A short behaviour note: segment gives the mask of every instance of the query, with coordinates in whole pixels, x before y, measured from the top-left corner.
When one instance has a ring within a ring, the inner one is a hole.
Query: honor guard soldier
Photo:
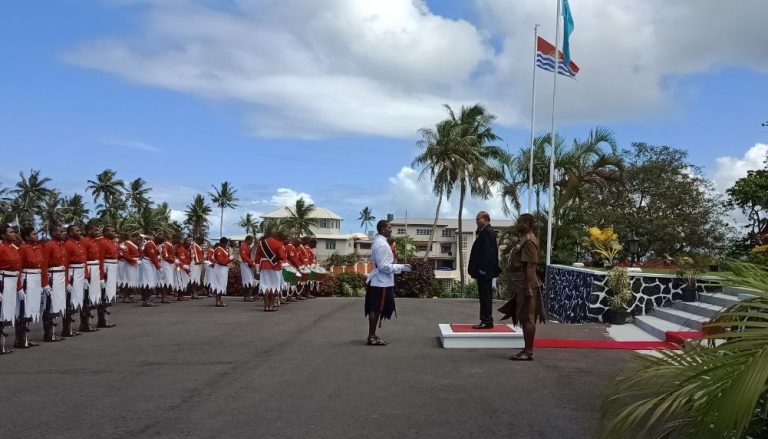
[[[15,348],[22,349],[38,346],[37,343],[28,340],[29,322],[39,322],[42,287],[42,275],[43,258],[41,245],[38,241],[35,229],[31,226],[26,226],[20,231],[23,242],[19,248],[21,260],[21,280],[23,288],[22,296],[20,297],[16,325],[16,331]]]
[[[63,330],[62,335],[66,337],[79,336],[79,332],[72,330],[72,325],[76,313],[85,307],[84,298],[84,294],[86,278],[86,272],[87,252],[81,242],[81,232],[79,226],[75,225],[71,225],[67,227],[67,233],[68,239],[64,243],[68,276],[67,291],[67,308],[63,322]],[[84,324],[88,327],[87,319]],[[82,319],[81,326],[83,325]]]
[[[100,292],[100,300],[97,306],[97,328],[106,328],[115,327],[114,323],[108,322],[106,315],[111,314],[108,309],[116,300],[117,294],[118,272],[118,255],[119,247],[115,240],[116,236],[113,226],[106,225],[103,229],[102,237],[97,240],[97,244],[99,249],[99,268],[103,286]]]
[[[45,305],[43,313],[44,342],[62,342],[64,339],[54,334],[55,319],[60,316],[64,319],[67,307],[67,296],[66,287],[68,283],[68,275],[66,267],[67,260],[65,248],[66,232],[62,226],[56,225],[51,229],[52,239],[43,244],[43,256],[42,277],[43,293],[45,297]]]

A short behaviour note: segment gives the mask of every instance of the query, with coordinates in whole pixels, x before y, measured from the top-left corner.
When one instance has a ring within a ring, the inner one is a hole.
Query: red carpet
[[[535,339],[534,343],[534,347],[541,348],[568,348],[591,349],[615,349],[638,350],[671,349],[677,349],[678,345],[663,341],[627,341],[605,340],[566,339],[565,339]]]
[[[472,328],[473,324],[450,324],[451,329],[455,333],[514,333],[517,332],[505,324],[497,324],[491,329],[476,329]]]
[[[682,331],[676,332],[670,331],[666,332],[666,341],[672,343],[679,345],[683,345],[686,341],[693,340],[697,340],[703,337],[703,332],[695,330],[690,331]]]

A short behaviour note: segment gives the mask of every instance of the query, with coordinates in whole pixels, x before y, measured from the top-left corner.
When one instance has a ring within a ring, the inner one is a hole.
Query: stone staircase
[[[723,309],[740,301],[753,297],[752,290],[738,287],[722,286],[722,292],[716,293],[699,293],[697,302],[674,302],[669,306],[655,308],[647,315],[639,315],[634,317],[634,325],[655,338],[661,340],[669,340],[669,333],[690,333],[694,335],[696,331],[701,331],[704,324],[708,323],[712,316]]]

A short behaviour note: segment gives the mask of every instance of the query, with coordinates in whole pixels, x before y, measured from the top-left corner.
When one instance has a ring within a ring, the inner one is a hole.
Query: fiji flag
[[[555,46],[539,36],[537,42],[536,66],[543,69],[551,72],[554,71],[555,59]],[[579,67],[572,61],[564,62],[564,56],[563,52],[559,52],[558,74],[572,78],[574,78],[579,71]]]
[[[571,59],[570,55],[569,38],[570,34],[572,33],[574,28],[574,24],[569,5],[568,0],[563,0],[563,7],[562,12],[564,23],[563,32],[564,36],[563,41],[563,48],[565,64],[568,65]]]

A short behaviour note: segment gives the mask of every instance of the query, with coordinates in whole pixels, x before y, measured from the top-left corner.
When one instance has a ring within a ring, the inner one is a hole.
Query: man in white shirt
[[[409,264],[394,264],[393,252],[386,239],[391,236],[392,228],[388,221],[380,220],[377,224],[377,230],[378,234],[375,238],[372,245],[371,259],[375,266],[374,270],[368,275],[365,305],[365,314],[369,320],[369,329],[367,341],[367,345],[383,346],[388,343],[376,335],[376,329],[382,319],[390,319],[395,310],[394,289],[394,275],[412,270]]]

